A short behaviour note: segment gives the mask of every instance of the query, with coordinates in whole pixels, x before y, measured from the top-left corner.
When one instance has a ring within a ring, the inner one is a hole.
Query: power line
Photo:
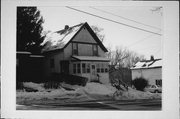
[[[158,35],[162,35],[161,34],[147,30],[137,27],[126,24],[113,20],[99,16],[94,14],[90,13],[77,9],[67,6],[66,5],[67,8],[80,12],[93,16],[94,16],[98,18],[99,18],[112,22],[122,25],[132,28],[140,30],[146,32]]]
[[[153,26],[142,23],[128,18],[123,17],[119,15],[114,14],[110,12],[108,12],[104,10],[99,9],[94,7],[90,7],[90,8],[103,12],[117,17],[127,20],[140,24],[146,26],[160,30],[162,30],[160,28]]]
[[[144,41],[152,37],[154,35],[152,34],[150,35],[149,35],[146,37],[140,40],[138,40],[138,41],[131,44],[126,47],[131,47],[136,44],[142,41]]]

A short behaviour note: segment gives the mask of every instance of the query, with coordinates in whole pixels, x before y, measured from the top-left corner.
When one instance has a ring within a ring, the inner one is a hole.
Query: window
[[[93,56],[98,56],[98,46],[97,45],[93,45],[92,47],[93,51]]]
[[[84,63],[82,63],[82,73],[86,73],[86,64]]]
[[[87,73],[90,73],[90,64],[88,62],[87,67]]]
[[[73,73],[76,74],[76,64],[73,64]]]
[[[77,66],[77,73],[81,73],[80,63],[78,63]]]
[[[73,43],[73,55],[78,55],[78,44],[77,43]]]
[[[162,80],[156,80],[156,85],[161,86],[162,86]]]
[[[104,73],[104,64],[102,62],[101,67],[101,73]]]
[[[97,69],[97,73],[100,73],[100,64],[98,64],[100,63],[96,64]]]
[[[54,68],[55,64],[54,63],[54,59],[50,59],[50,68]]]
[[[108,64],[106,62],[105,67],[105,73],[109,72],[108,71]]]

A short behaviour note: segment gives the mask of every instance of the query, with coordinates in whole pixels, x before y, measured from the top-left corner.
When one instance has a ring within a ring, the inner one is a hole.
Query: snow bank
[[[37,92],[31,92],[21,91],[17,91],[16,95],[17,97],[17,102],[21,104],[21,103],[39,101],[41,102],[45,100],[47,101],[50,100],[54,101],[52,100],[66,101],[74,101],[78,102],[86,100],[96,100],[103,99],[101,100],[108,99],[122,100],[141,99],[150,99],[161,98],[161,94],[155,94],[148,92],[137,91],[137,90],[130,88],[128,88],[128,91],[118,91],[116,94],[118,95],[113,94],[116,92],[116,88],[110,85],[105,85],[97,83],[86,83],[88,84],[84,87],[79,86],[75,85],[74,86],[67,84],[63,84],[64,88],[66,86],[66,87],[74,89],[75,90],[66,90],[63,88],[57,89],[51,89],[46,90],[43,88],[43,84],[28,83],[24,83],[24,86],[30,88],[36,89],[39,91]]]
[[[92,97],[97,99],[101,98],[101,99],[103,98],[107,99],[107,95],[109,97],[111,97],[111,99],[119,100],[123,100],[140,99],[152,99],[161,98],[161,94],[157,94],[153,93],[140,91],[133,89],[129,87],[128,90],[129,91],[121,91],[123,90],[118,91],[115,95],[114,93],[116,92],[116,88],[110,85],[105,85],[97,83],[87,83],[86,88],[85,86],[84,91]]]
[[[157,94],[153,93],[140,91],[130,88],[128,88],[128,91],[118,91],[118,93],[113,97],[117,100],[126,100],[129,99],[127,100],[134,99],[154,99],[161,98],[161,94]]]
[[[87,84],[84,89],[87,93],[92,94],[106,95],[113,94],[114,93],[116,89],[113,87],[109,85],[105,85],[97,83],[87,83]]]
[[[30,82],[24,82],[23,85],[25,88],[28,88],[40,91],[44,91],[45,89],[44,88],[44,84],[43,83],[39,84]]]

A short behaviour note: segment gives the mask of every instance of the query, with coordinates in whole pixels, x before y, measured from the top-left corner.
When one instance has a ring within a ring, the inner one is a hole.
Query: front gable
[[[72,40],[72,42],[76,42],[85,43],[93,43],[97,44],[97,43],[89,32],[85,26],[82,26],[82,27],[78,33]]]
[[[70,43],[74,42],[85,43],[95,44],[99,45],[99,49],[100,47],[104,52],[108,52],[108,51],[97,36],[88,24],[87,22],[85,23],[84,23],[78,31],[65,46],[64,48],[66,48],[69,44]]]

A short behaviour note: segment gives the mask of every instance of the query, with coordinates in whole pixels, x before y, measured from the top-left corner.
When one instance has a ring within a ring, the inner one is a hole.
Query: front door
[[[96,65],[94,64],[92,64],[91,67],[91,81],[97,80]]]
[[[69,61],[60,61],[60,72],[62,73],[69,74]]]

